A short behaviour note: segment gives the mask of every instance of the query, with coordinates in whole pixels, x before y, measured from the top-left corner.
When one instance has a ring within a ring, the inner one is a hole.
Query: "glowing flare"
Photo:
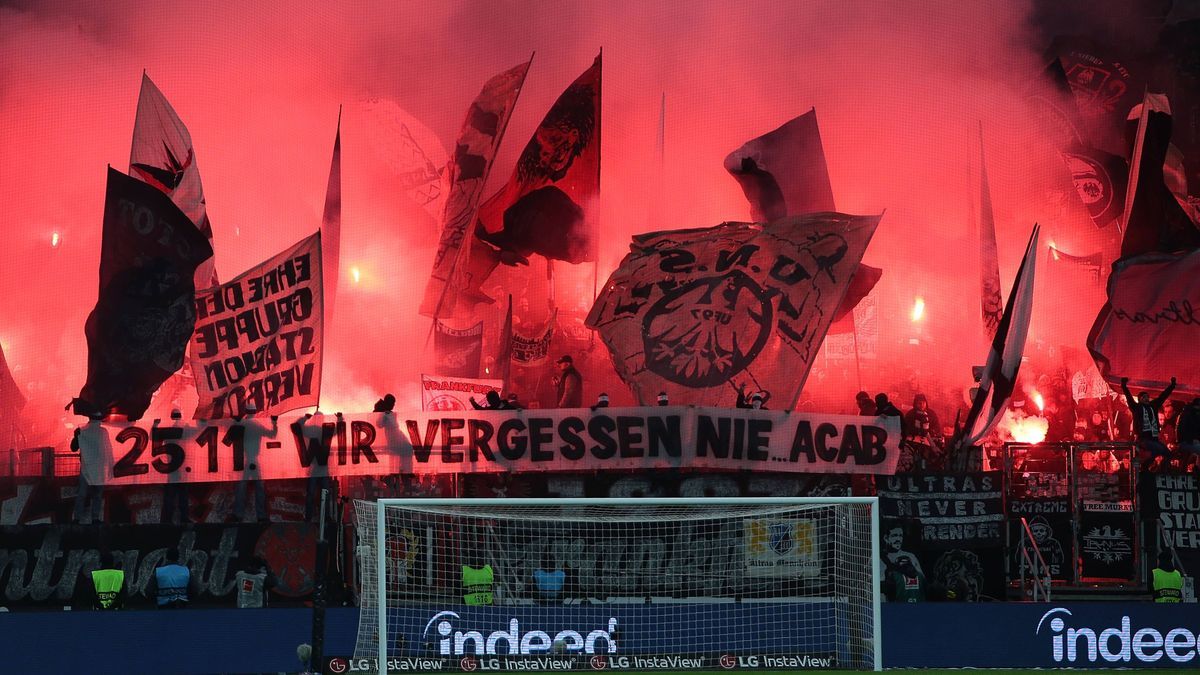
[[[57,248],[60,242],[60,235],[58,231],[53,231],[51,237],[51,246]]]
[[[1059,260],[1059,252],[1057,248],[1056,244],[1053,240],[1049,240],[1048,247],[1051,252],[1053,256],[1054,260]]]
[[[1009,430],[1015,442],[1036,444],[1045,440],[1047,434],[1048,424],[1045,419],[1038,417],[1028,417],[1014,420]]]
[[[1044,404],[1045,406],[1044,398],[1041,393],[1035,390],[1031,394],[1031,398],[1033,402],[1037,407],[1039,412],[1044,411]]]
[[[925,300],[919,296],[915,298],[911,314],[911,321],[915,323],[923,319],[925,311]]]
[[[359,283],[361,276],[359,268],[356,266],[350,268],[350,270],[353,281],[355,284]]]

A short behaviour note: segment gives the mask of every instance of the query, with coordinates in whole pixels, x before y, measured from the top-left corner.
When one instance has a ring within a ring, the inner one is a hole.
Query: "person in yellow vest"
[[[1152,570],[1152,582],[1151,586],[1153,601],[1161,603],[1178,603],[1182,601],[1182,594],[1183,580],[1181,572],[1175,568],[1173,558],[1169,551],[1164,551],[1159,554],[1158,567]]]
[[[476,567],[463,564],[461,568],[462,582],[464,593],[464,603],[468,605],[493,605],[493,598],[494,573],[491,566],[486,564]]]
[[[123,608],[126,593],[124,572],[115,568],[114,559],[111,553],[105,552],[100,554],[99,568],[91,572],[91,578],[95,595],[92,609],[101,610],[117,610]]]

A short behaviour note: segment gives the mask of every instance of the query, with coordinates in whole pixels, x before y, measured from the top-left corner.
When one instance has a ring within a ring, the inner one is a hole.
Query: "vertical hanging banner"
[[[482,353],[483,322],[481,321],[466,329],[453,329],[439,320],[435,320],[434,342],[435,356],[435,367],[439,375],[455,377],[475,378],[479,375]]]
[[[539,335],[531,336],[526,336],[513,332],[512,339],[511,360],[525,366],[537,365],[542,363],[547,359],[557,319],[557,309],[547,321],[545,328]]]
[[[498,379],[486,379],[454,378],[439,376],[421,375],[422,410],[427,412],[450,411],[468,411],[473,409],[469,399],[474,398],[481,404],[489,391],[502,391],[504,382]]]
[[[196,294],[197,321],[189,353],[199,397],[195,418],[216,419],[244,415],[249,401],[254,403],[259,413],[277,413],[317,404],[321,379],[323,344],[323,295],[320,233],[311,236],[224,284]]]
[[[587,319],[587,326],[598,331],[610,351],[618,372],[645,405],[664,390],[675,403],[734,407],[740,387],[770,394],[772,407],[790,408],[802,388],[852,276],[881,218],[828,213],[782,218],[767,224],[727,223],[709,228],[657,232],[635,236],[628,255],[606,283]]]
[[[1133,579],[1135,575],[1135,548],[1134,533],[1136,525],[1131,501],[1104,502],[1084,500],[1082,504],[1079,522],[1080,552],[1081,565],[1080,574],[1081,578]]]

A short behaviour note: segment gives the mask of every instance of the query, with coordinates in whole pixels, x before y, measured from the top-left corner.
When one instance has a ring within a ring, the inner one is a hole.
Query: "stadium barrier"
[[[966,603],[885,604],[883,615],[884,666],[888,668],[973,667],[1014,668],[1066,667],[1167,668],[1195,670],[1200,664],[1197,648],[1200,618],[1195,606],[1146,603],[1072,603],[1068,604]],[[226,672],[296,672],[296,645],[310,641],[310,610],[292,608],[256,610],[211,610],[99,612],[48,612],[0,613],[0,642],[5,648],[5,672],[75,672],[106,673],[152,672],[193,673]],[[356,608],[331,608],[327,617],[326,653],[342,659],[342,665],[350,665],[358,622]],[[591,621],[598,616],[593,608],[579,618]],[[630,623],[621,639],[636,632]]]

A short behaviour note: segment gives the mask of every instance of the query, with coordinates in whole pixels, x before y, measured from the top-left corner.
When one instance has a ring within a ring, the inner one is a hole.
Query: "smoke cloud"
[[[396,392],[399,406],[419,407],[417,380],[430,364],[425,347],[429,323],[415,312],[430,266],[438,222],[405,185],[398,127],[408,128],[421,152],[440,165],[481,83],[537,52],[491,178],[492,190],[505,182],[518,153],[555,97],[604,49],[601,282],[616,265],[634,233],[749,219],[749,207],[721,162],[730,149],[816,106],[838,210],[859,214],[887,212],[863,262],[885,269],[877,290],[881,327],[878,359],[856,368],[818,363],[804,397],[805,407],[848,412],[858,387],[901,395],[916,387],[955,405],[985,350],[979,316],[978,246],[971,213],[978,203],[978,125],[982,122],[997,223],[1002,281],[1007,291],[1035,220],[1062,249],[1081,254],[1106,244],[1074,197],[1069,178],[1025,102],[1043,65],[1044,31],[1026,2],[984,3],[820,0],[668,3],[578,1],[380,3],[78,2],[0,2],[0,105],[6,114],[0,141],[0,226],[8,252],[0,269],[0,340],[29,399],[28,426],[42,438],[58,439],[69,420],[60,410],[84,381],[86,358],[83,323],[96,298],[105,164],[125,170],[141,72],[146,70],[188,125],[195,145],[215,236],[217,269],[227,279],[318,228],[339,103],[344,104],[342,289],[328,343],[323,408],[365,409],[386,390]],[[1099,300],[1063,309],[1041,295],[1033,339],[1080,345]],[[662,95],[666,99],[664,172],[660,179],[654,150]],[[917,296],[927,303],[922,322],[909,320]],[[630,401],[626,392],[610,391],[615,404]]]

